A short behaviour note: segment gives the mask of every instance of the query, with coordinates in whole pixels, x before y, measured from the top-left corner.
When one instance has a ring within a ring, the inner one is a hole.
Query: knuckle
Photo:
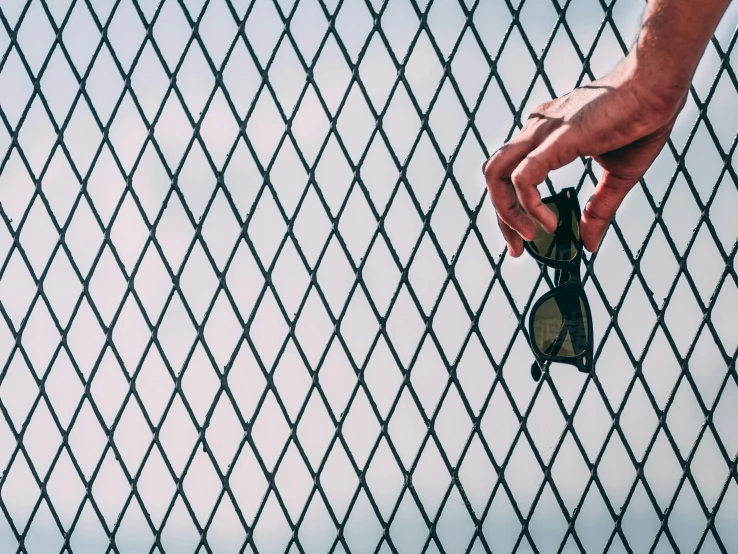
[[[506,146],[503,146],[490,156],[483,167],[483,173],[486,179],[489,180],[494,178],[498,175],[498,170],[497,170],[501,157],[504,153]]]
[[[536,106],[532,111],[528,118],[528,120],[540,118],[541,116],[545,116],[549,110],[550,107],[555,100],[550,100],[541,103]]]
[[[572,129],[567,129],[552,136],[552,141],[549,147],[546,151],[547,157],[547,165],[550,170],[558,169],[583,154],[579,146],[579,137]]]
[[[509,221],[515,218],[519,211],[517,204],[513,203],[508,203],[495,207],[500,217],[504,220]]]
[[[536,171],[545,170],[549,170],[549,160],[545,158],[540,154],[530,155],[527,159],[527,166],[525,169]]]
[[[547,160],[542,158],[538,155],[532,155],[525,158],[524,162],[520,165],[518,169],[513,175],[513,180],[516,187],[519,192],[526,194],[529,193],[527,189],[536,186],[543,180],[550,170],[549,165]]]
[[[602,208],[598,207],[598,204],[590,202],[586,205],[584,210],[587,215],[589,219],[597,221],[606,222],[610,220],[611,216],[607,212],[602,210]]]
[[[536,127],[544,117],[542,113],[538,112],[538,108],[530,113],[527,118],[523,124],[519,132],[520,134],[527,133],[535,129]]]

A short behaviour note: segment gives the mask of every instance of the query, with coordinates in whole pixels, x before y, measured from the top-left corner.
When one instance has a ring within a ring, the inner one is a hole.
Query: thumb
[[[621,178],[605,171],[594,192],[587,204],[582,215],[580,229],[581,236],[586,249],[591,252],[597,251],[604,235],[617,210],[628,192],[632,189],[636,182]]]

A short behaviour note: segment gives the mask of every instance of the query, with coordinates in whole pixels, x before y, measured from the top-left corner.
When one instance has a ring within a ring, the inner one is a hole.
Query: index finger
[[[526,241],[532,241],[537,233],[537,227],[530,217],[524,213],[520,207],[516,193],[512,183],[511,176],[517,166],[535,146],[530,140],[518,137],[507,143],[490,157],[483,169],[488,190],[493,204],[501,221],[515,231]]]

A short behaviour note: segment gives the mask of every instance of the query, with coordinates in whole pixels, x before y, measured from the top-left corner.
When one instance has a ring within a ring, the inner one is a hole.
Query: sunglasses
[[[569,188],[541,201],[556,214],[558,221],[557,229],[552,233],[548,233],[538,224],[535,240],[523,243],[525,248],[540,264],[554,269],[554,288],[543,295],[532,307],[529,318],[529,340],[536,359],[531,368],[531,375],[537,382],[542,377],[542,368],[546,362],[557,362],[576,366],[582,372],[591,372],[593,367],[593,327],[590,308],[581,280],[580,271],[583,244],[579,228],[581,212],[575,189]]]

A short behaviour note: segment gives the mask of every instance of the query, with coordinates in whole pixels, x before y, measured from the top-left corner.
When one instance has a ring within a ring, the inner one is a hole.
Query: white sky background
[[[364,365],[366,385],[382,419],[397,400],[388,433],[404,467],[410,468],[424,443],[412,484],[432,520],[452,480],[407,388],[385,339],[372,347],[379,325],[360,287],[352,296],[339,330],[349,352],[334,338],[324,353],[334,327],[291,238],[282,248],[272,271],[272,282],[290,321],[307,295],[291,339],[278,359],[273,381],[286,413],[279,407],[247,342],[233,355],[243,330],[233,308],[248,321],[265,283],[253,253],[239,236],[242,221],[251,216],[247,234],[261,263],[269,268],[288,227],[258,168],[271,165],[269,177],[286,218],[293,218],[309,176],[291,141],[281,144],[285,125],[267,89],[262,89],[245,127],[255,158],[239,133],[232,109],[243,119],[262,79],[243,40],[228,54],[237,27],[223,0],[211,0],[199,26],[202,42],[216,68],[229,56],[223,77],[232,107],[216,82],[198,43],[190,44],[176,79],[185,104],[167,90],[168,80],[131,0],[121,0],[107,31],[118,63],[105,46],[95,55],[101,37],[85,4],[77,2],[61,36],[74,68],[83,76],[94,57],[84,88],[103,127],[109,123],[110,151],[84,97],[75,101],[79,83],[58,45],[40,1],[32,0],[18,32],[18,42],[33,75],[45,67],[39,88],[58,127],[73,113],[62,135],[72,163],[56,145],[57,134],[22,62],[0,25],[0,105],[8,124],[0,125],[0,204],[7,223],[0,226],[0,302],[13,329],[24,328],[20,342],[51,403],[41,399],[24,432],[28,460],[18,453],[10,426],[0,417],[0,467],[6,474],[0,498],[17,528],[23,530],[40,495],[29,460],[65,529],[81,511],[71,542],[73,552],[105,552],[107,540],[68,452],[88,480],[104,455],[91,492],[109,527],[117,521],[131,491],[122,468],[136,476],[143,504],[127,507],[115,542],[121,552],[148,552],[153,540],[142,507],[158,527],[173,499],[176,486],[157,446],[145,460],[152,437],[141,408],[155,425],[174,474],[179,474],[191,455],[198,427],[210,418],[205,437],[221,472],[235,464],[229,486],[248,525],[266,492],[266,479],[248,443],[234,460],[244,429],[212,366],[229,367],[228,387],[269,472],[289,437],[289,425],[307,402],[296,436],[314,470],[328,456],[320,481],[340,521],[359,482],[342,447],[325,450],[334,431],[328,413],[344,417],[343,436],[357,465],[362,469],[381,428],[363,388],[359,390],[347,356]],[[381,123],[395,156],[407,165],[408,188],[401,186],[383,220],[389,244],[373,234],[392,194],[400,171],[377,134],[359,171],[370,198],[350,182],[376,123],[359,88],[352,84],[336,126],[351,163],[332,133],[317,165],[315,159],[330,131],[329,119],[310,86],[292,123],[292,132],[323,196],[352,260],[363,267],[364,282],[387,327],[389,339],[427,416],[432,417],[449,377],[442,359],[458,362],[459,389],[453,385],[439,408],[434,430],[450,464],[455,467],[472,427],[464,402],[478,415],[495,378],[479,336],[497,361],[502,359],[517,325],[501,286],[495,284],[483,304],[493,271],[474,233],[461,245],[469,223],[462,201],[474,209],[485,192],[480,169],[486,153],[471,132],[455,90],[445,79],[430,111],[429,125],[442,157],[457,156],[449,169],[463,193],[459,199],[427,132],[414,147],[421,122],[403,86],[394,94]],[[533,356],[519,332],[503,367],[511,399],[497,386],[481,418],[481,434],[499,463],[505,459],[519,425],[509,402],[525,413],[537,386],[528,373]],[[352,62],[370,39],[359,73],[374,109],[383,111],[397,74],[363,2],[346,0],[336,21],[337,32]],[[385,520],[400,503],[390,535],[399,552],[420,552],[427,531],[410,495],[398,498],[404,478],[384,439],[368,468],[367,483]],[[0,402],[17,432],[27,420],[40,391],[4,319],[0,319]],[[293,233],[309,267],[314,267],[332,230],[330,220],[312,183],[294,220]],[[443,76],[443,64],[423,31],[404,72],[420,110],[427,111]],[[206,525],[222,489],[209,457],[199,445],[182,487],[199,523]],[[312,72],[326,106],[334,114],[349,90],[352,72],[332,34]],[[342,312],[355,278],[340,243],[332,235],[316,278],[335,318]],[[270,371],[289,329],[269,289],[251,323],[250,340]],[[459,466],[459,479],[475,513],[482,514],[497,477],[477,436]],[[533,445],[547,463],[566,423],[548,385],[544,384],[527,423]],[[473,108],[490,70],[474,38],[467,30],[450,66],[465,103]],[[590,382],[573,425],[590,460],[596,460],[611,424],[600,391]],[[634,370],[617,335],[609,333],[596,370],[607,401],[617,411]],[[524,437],[515,446],[505,477],[516,504],[526,514],[544,476]],[[705,419],[690,386],[682,379],[666,421],[682,456],[687,456]],[[620,421],[629,446],[640,460],[653,435],[658,420],[640,382],[636,383]],[[709,333],[702,332],[690,360],[691,373],[707,406],[712,407],[727,370]],[[177,1],[166,0],[152,33],[166,64],[175,69],[192,31]],[[276,485],[293,522],[299,518],[313,483],[293,443],[276,472]],[[552,469],[554,484],[571,513],[582,497],[589,473],[573,440],[567,437]],[[664,407],[678,376],[678,363],[662,331],[658,331],[642,369],[659,408]],[[306,80],[292,46],[283,39],[267,77],[284,111],[290,115]],[[520,105],[536,69],[516,29],[499,60],[498,71],[514,104]],[[671,501],[682,472],[662,431],[645,466],[646,478],[663,510]],[[474,119],[488,153],[497,149],[512,128],[512,114],[493,80]],[[616,304],[632,271],[616,234],[609,232],[594,267],[608,302]],[[682,356],[686,353],[703,315],[683,277],[664,317]],[[691,464],[696,483],[710,508],[721,493],[728,469],[709,431]],[[714,187],[722,162],[703,123],[686,156],[686,166],[703,201]],[[657,320],[637,282],[629,290],[619,316],[626,341],[637,357]],[[605,450],[598,472],[610,501],[619,510],[636,474],[617,436]],[[268,62],[283,26],[271,0],[256,0],[245,29],[259,64]],[[678,268],[659,229],[645,250],[640,267],[659,305],[668,292]],[[687,263],[704,302],[708,301],[725,266],[704,225]],[[679,251],[685,248],[700,214],[682,176],[664,209],[664,219]],[[436,528],[447,553],[465,551],[474,529],[458,490],[453,488]],[[309,65],[328,27],[317,0],[301,0],[290,28],[300,51]],[[556,95],[574,87],[582,68],[569,39],[560,28],[544,63]],[[529,529],[539,551],[556,550],[566,526],[550,487],[545,487]],[[638,485],[622,525],[634,551],[648,549],[659,524],[643,487]],[[419,24],[408,0],[390,0],[381,25],[397,58],[403,60]],[[692,550],[705,522],[693,492],[685,485],[671,513],[670,528],[682,550]],[[493,551],[509,551],[521,527],[501,488],[484,523],[485,538]],[[612,528],[602,498],[592,486],[576,528],[588,552],[600,551]],[[456,0],[436,0],[427,21],[442,57],[451,53],[465,20]],[[724,77],[707,111],[723,149],[728,150],[736,133],[738,93]],[[352,552],[373,552],[382,530],[362,492],[343,532]],[[637,254],[654,217],[641,189],[636,187],[617,216],[632,253]],[[237,552],[245,533],[227,496],[217,507],[207,539],[214,552]],[[259,552],[281,552],[291,533],[272,492],[253,534]],[[321,499],[315,494],[299,535],[306,552],[326,552],[336,532]],[[482,0],[473,20],[487,50],[494,56],[511,20],[505,3]],[[167,553],[194,551],[198,540],[190,515],[178,497],[161,538]],[[520,18],[534,49],[541,53],[557,18],[549,0],[527,0]],[[528,302],[540,272],[527,256],[503,262],[501,272],[519,310]],[[715,411],[714,424],[731,458],[737,453],[738,386],[730,379]],[[728,176],[721,184],[710,218],[727,252],[738,235],[728,207],[738,202],[736,187]],[[574,0],[566,17],[583,51],[588,52],[603,14],[597,2]],[[25,539],[29,553],[61,550],[62,538],[44,500]],[[731,353],[738,343],[734,320],[738,289],[728,277],[711,317]],[[732,481],[715,522],[725,544],[737,545],[738,485]],[[412,289],[426,316],[434,309],[446,277],[440,255],[455,260],[460,291],[446,286],[431,326],[442,352],[424,332],[424,324],[408,290]],[[586,379],[570,367],[554,367],[554,388],[570,410]],[[635,36],[643,6],[636,0],[619,0],[613,16],[628,45]],[[608,72],[621,55],[609,26],[590,60],[596,76]],[[646,177],[652,194],[660,202],[677,164],[665,151]],[[497,260],[504,245],[487,201],[476,222],[485,246]],[[720,65],[711,45],[694,82],[703,100]],[[609,319],[602,300],[590,281],[588,288],[598,346]],[[674,143],[681,151],[698,114],[691,99],[675,128]],[[556,189],[579,182],[583,165],[578,162],[552,176]],[[163,424],[161,420],[175,388],[161,355],[181,378],[190,414],[178,393]],[[725,49],[736,27],[738,8],[732,6],[716,35]],[[163,352],[148,344],[151,333],[137,302],[125,289],[135,267],[132,286],[157,334]],[[26,3],[4,0],[0,13],[13,29]],[[70,349],[57,352],[60,334],[30,275],[38,279]],[[18,547],[5,517],[0,514],[0,552]],[[458,293],[481,315],[477,334],[466,343],[470,322]],[[538,78],[523,114],[551,96]],[[401,278],[389,246],[409,271],[409,280],[386,315]],[[317,367],[327,406],[311,385],[300,350],[312,369]],[[70,1],[47,1],[56,24],[64,20]],[[107,22],[113,1],[91,0],[97,19]],[[124,87],[124,75],[139,56],[130,80],[144,118]],[[88,290],[88,296],[59,242],[57,225]],[[424,232],[421,218],[435,205],[429,219],[441,253]],[[91,383],[91,404],[67,354]],[[127,377],[138,371],[134,382],[143,405],[127,395]],[[168,300],[173,284],[165,263],[178,275],[182,293]],[[107,447],[105,434],[117,418],[113,435],[121,460]],[[109,346],[92,305],[111,334],[120,362]],[[203,2],[183,1],[191,17],[198,18]],[[164,158],[164,166],[145,129],[157,117],[153,137]],[[18,137],[27,165],[10,138],[25,113]],[[49,409],[70,436],[57,460],[62,435]],[[187,113],[202,124],[195,144]],[[207,313],[204,348],[195,331]],[[147,22],[158,4],[140,2]],[[148,239],[152,223],[163,259]],[[217,284],[222,270],[232,302]],[[178,193],[169,195],[171,173],[176,173]],[[88,203],[72,165],[87,183]],[[249,6],[233,1],[239,19]],[[27,264],[13,243],[17,231]],[[230,197],[218,190],[214,167]],[[201,242],[192,227],[203,219]],[[129,175],[137,200],[124,186]],[[43,198],[33,192],[38,176]],[[580,202],[592,192],[587,181]]]

